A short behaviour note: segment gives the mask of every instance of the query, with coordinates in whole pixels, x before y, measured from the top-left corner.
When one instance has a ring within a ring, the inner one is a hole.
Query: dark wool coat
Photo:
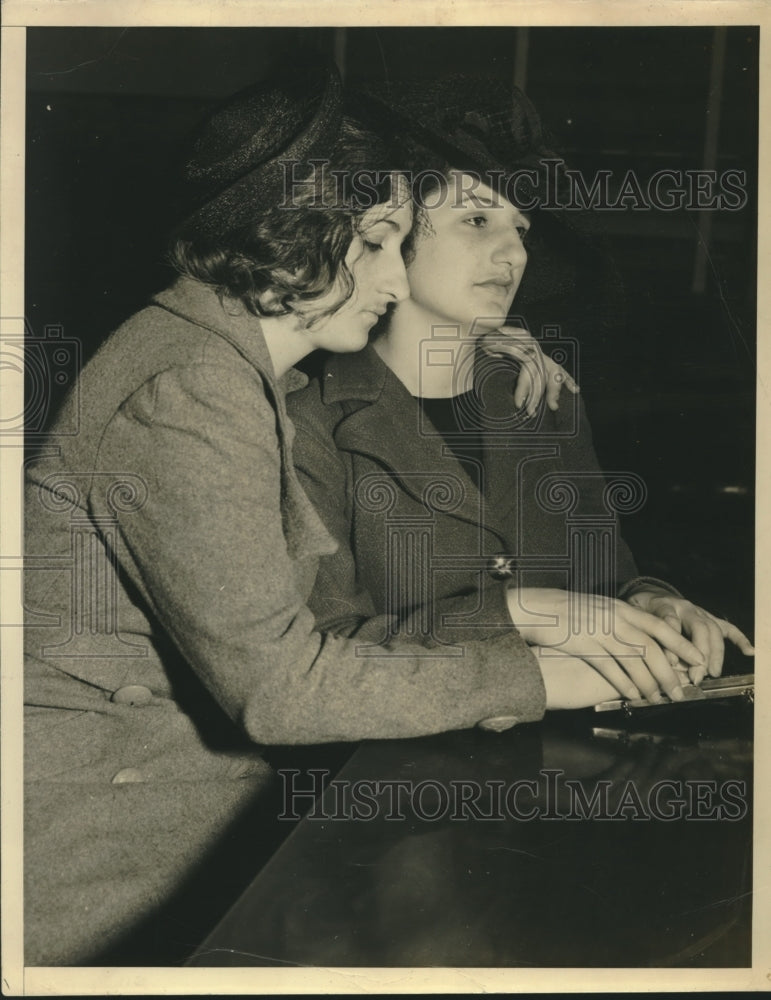
[[[626,473],[602,476],[594,450],[582,400],[563,393],[557,413],[545,409],[529,421],[512,404],[518,369],[501,358],[478,358],[476,379],[482,401],[482,489],[481,493],[407,390],[370,346],[358,354],[329,356],[319,377],[287,398],[288,411],[296,429],[294,459],[303,486],[339,545],[337,553],[322,558],[310,605],[323,629],[340,630],[356,616],[386,613],[399,617],[398,631],[431,640],[453,623],[454,635],[483,636],[514,630],[507,608],[506,588],[511,584],[581,590],[623,596],[648,578],[637,577],[634,561],[618,530],[616,508],[628,509],[645,497],[640,481]]]
[[[306,604],[320,558],[336,546],[300,486],[291,461],[292,427],[285,414],[284,392],[306,380],[294,371],[277,384],[258,320],[197,281],[182,278],[116,331],[84,369],[40,456],[29,467],[26,490],[25,821],[25,956],[27,964],[86,964],[170,901],[222,841],[223,833],[274,780],[259,746],[421,735],[471,725],[493,715],[537,720],[545,708],[538,664],[516,634],[483,639],[455,655],[429,655],[414,643],[396,643],[388,650],[361,649],[388,630],[383,619],[360,615],[347,623],[351,639],[318,633]]]

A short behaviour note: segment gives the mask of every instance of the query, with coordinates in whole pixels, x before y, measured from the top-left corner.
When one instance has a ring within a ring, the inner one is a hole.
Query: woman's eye
[[[467,223],[475,228],[483,228],[487,223],[487,217],[482,215],[470,217],[466,220]]]
[[[364,240],[364,244],[365,248],[371,252],[375,252],[383,249],[383,245],[372,241]]]

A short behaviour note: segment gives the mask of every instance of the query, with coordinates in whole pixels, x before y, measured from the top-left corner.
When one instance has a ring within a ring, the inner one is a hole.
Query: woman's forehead
[[[400,174],[394,174],[392,180],[392,194],[388,201],[376,204],[363,213],[361,220],[361,228],[368,229],[380,223],[388,223],[406,231],[411,227],[413,203],[410,188],[406,178]]]
[[[471,172],[454,169],[448,172],[446,191],[449,207],[465,207],[469,205],[476,207],[506,207],[517,211],[516,206],[483,179],[481,175]]]

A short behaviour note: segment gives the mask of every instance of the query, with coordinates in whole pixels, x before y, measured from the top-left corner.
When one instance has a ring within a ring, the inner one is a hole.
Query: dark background
[[[108,29],[28,29],[26,307],[31,332],[38,342],[52,325],[79,345],[82,362],[108,332],[171,277],[161,263],[172,185],[169,166],[181,141],[208,106],[264,74],[275,61],[299,61],[307,48],[333,52],[348,81],[439,75],[450,71],[487,72],[521,84],[535,104],[566,162],[589,176],[609,168],[618,180],[631,167],[644,179],[657,169],[745,169],[750,198],[742,212],[604,212],[599,222],[607,238],[614,276],[566,242],[551,249],[550,266],[563,276],[558,294],[544,295],[544,261],[531,251],[531,266],[515,306],[535,333],[547,322],[581,343],[576,367],[604,468],[638,472],[648,485],[648,501],[641,511],[624,519],[623,529],[642,570],[669,579],[695,600],[753,632],[755,340],[758,39],[757,28],[702,28]],[[33,429],[43,429],[58,401],[57,388],[34,413]],[[63,389],[74,372],[60,375]]]

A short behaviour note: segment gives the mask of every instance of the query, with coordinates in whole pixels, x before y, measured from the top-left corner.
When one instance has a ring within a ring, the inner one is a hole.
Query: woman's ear
[[[284,312],[285,308],[277,292],[274,288],[268,288],[260,293],[256,298],[256,302],[261,313],[267,316],[275,315]]]

